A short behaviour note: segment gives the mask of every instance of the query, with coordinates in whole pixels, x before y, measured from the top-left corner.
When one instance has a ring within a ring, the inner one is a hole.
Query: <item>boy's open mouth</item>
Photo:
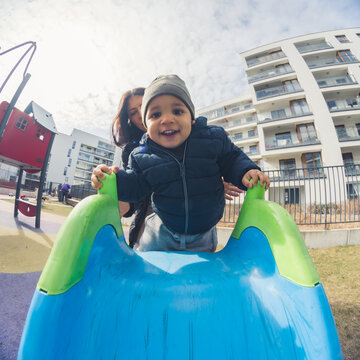
[[[159,134],[166,136],[171,136],[179,132],[179,130],[166,130],[164,131],[163,131]]]

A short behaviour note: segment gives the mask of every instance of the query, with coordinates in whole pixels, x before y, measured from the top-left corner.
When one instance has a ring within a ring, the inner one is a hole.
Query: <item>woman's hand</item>
[[[127,202],[118,201],[119,205],[120,216],[123,217],[130,209],[130,204]]]
[[[117,173],[116,172],[120,169],[119,168],[118,166],[113,166],[109,167],[105,164],[101,164],[96,167],[93,171],[91,178],[91,185],[94,189],[99,190],[102,186],[103,185],[99,179],[105,179],[105,175],[104,173],[110,174],[113,172]]]
[[[226,200],[233,200],[233,197],[239,197],[240,193],[244,192],[231,183],[230,183],[223,181],[224,186],[224,190],[225,194],[224,196]]]
[[[263,186],[266,182],[266,190],[269,188],[270,184],[270,178],[264,173],[259,170],[253,169],[247,172],[243,177],[242,182],[245,187],[250,188],[257,185],[257,184],[260,179],[260,185]],[[253,185],[250,181],[250,179],[253,179]]]

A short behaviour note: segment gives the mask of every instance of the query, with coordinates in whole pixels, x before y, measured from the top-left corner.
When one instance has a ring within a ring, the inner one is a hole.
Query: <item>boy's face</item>
[[[150,138],[156,143],[166,148],[174,148],[182,144],[190,136],[192,124],[195,122],[191,117],[191,113],[185,104],[177,97],[170,95],[161,95],[156,97],[150,102],[146,115],[147,132]]]

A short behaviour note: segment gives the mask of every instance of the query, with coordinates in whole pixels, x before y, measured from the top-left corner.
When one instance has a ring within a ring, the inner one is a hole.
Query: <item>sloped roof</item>
[[[56,126],[51,114],[39,105],[33,101],[31,101],[24,111],[27,114],[32,115],[36,122],[37,122],[44,127],[54,133],[58,133],[57,132]]]

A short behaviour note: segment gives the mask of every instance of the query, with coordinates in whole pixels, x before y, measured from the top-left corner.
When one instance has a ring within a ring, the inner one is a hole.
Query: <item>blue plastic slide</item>
[[[168,360],[187,359],[197,360],[228,359],[342,359],[341,349],[333,317],[324,291],[300,234],[290,215],[278,205],[264,200],[264,189],[258,186],[248,191],[236,226],[226,247],[217,253],[137,252],[127,246],[123,237],[117,203],[114,176],[109,176],[104,183],[101,193],[87,198],[76,206],[62,227],[34,294],[25,325],[17,359],[135,359]]]

